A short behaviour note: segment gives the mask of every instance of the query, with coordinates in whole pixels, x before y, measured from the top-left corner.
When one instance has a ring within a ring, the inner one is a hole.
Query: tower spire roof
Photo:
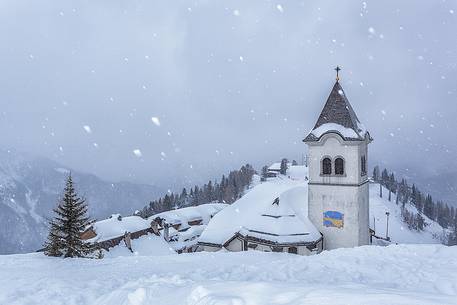
[[[362,124],[361,124],[347,98],[339,82],[339,77],[338,73],[340,69],[338,66],[335,70],[337,71],[337,76],[336,81],[317,121],[314,127],[304,140],[306,142],[318,141],[323,134],[333,132],[340,134],[344,140],[361,140],[365,139],[365,135],[367,132]]]

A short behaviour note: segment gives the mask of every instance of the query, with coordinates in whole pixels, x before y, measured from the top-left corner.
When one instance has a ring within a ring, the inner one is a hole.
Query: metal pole
[[[386,224],[386,239],[389,240],[388,234],[389,224],[389,217],[390,213],[388,212],[386,212],[387,221]]]

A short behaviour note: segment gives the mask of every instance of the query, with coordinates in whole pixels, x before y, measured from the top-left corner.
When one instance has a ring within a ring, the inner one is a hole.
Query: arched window
[[[344,175],[344,160],[341,158],[336,158],[335,161],[335,175]]]
[[[325,175],[331,175],[332,170],[331,159],[326,157],[322,161],[322,174]]]
[[[364,176],[365,176],[367,172],[366,165],[366,158],[367,157],[363,156],[361,158],[361,175]]]

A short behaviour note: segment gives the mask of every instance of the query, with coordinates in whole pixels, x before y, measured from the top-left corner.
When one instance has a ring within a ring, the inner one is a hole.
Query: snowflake
[[[141,157],[142,155],[142,153],[140,149],[134,149],[133,152],[134,155],[138,157]]]
[[[160,121],[158,117],[151,117],[151,121],[157,126],[160,126],[160,124],[161,126]]]
[[[86,132],[90,134],[91,133],[92,133],[91,127],[87,125],[84,125],[83,127]]]

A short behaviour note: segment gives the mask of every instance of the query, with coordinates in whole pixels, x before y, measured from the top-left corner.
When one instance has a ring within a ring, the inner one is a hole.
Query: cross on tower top
[[[336,81],[339,81],[339,72],[341,69],[338,65],[335,69],[336,73]]]

